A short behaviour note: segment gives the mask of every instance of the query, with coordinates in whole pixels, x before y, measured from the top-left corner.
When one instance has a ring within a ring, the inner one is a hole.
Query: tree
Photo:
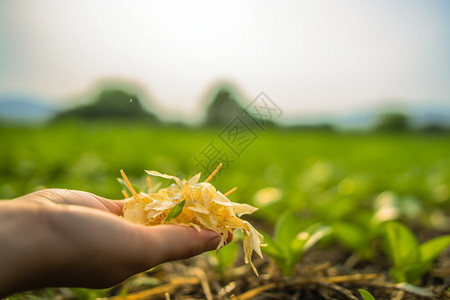
[[[59,114],[56,118],[58,120],[70,118],[75,118],[89,121],[98,120],[106,120],[110,119],[117,120],[130,120],[156,122],[158,118],[152,113],[147,112],[143,107],[137,95],[118,89],[107,89],[100,92],[94,99],[92,103],[70,109]]]
[[[224,87],[219,89],[217,93],[214,97],[212,102],[207,107],[205,124],[210,126],[214,126],[223,127],[227,125],[244,112],[244,108],[237,99],[235,93],[231,92],[229,88]]]
[[[400,132],[409,131],[411,128],[411,121],[409,116],[403,113],[395,112],[385,113],[380,115],[377,123],[375,127],[376,130],[381,131]]]

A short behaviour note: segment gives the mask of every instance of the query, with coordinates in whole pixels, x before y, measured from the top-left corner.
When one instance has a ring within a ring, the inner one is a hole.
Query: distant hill
[[[102,90],[94,97],[92,102],[62,111],[56,115],[55,120],[74,119],[79,119],[87,121],[112,120],[142,121],[151,122],[158,122],[158,119],[155,114],[144,109],[139,98],[136,94],[116,88],[107,88]]]
[[[208,101],[205,106],[206,112],[205,120],[204,121],[204,125],[211,126],[223,127],[227,125],[237,117],[241,115],[244,110],[245,106],[247,105],[241,97],[233,87],[229,85],[223,84],[219,84],[211,93],[209,97],[211,98]]]
[[[44,122],[48,120],[54,116],[58,111],[57,107],[46,102],[41,99],[23,96],[13,95],[15,96],[0,96],[0,121],[7,122],[19,123],[28,122]]]

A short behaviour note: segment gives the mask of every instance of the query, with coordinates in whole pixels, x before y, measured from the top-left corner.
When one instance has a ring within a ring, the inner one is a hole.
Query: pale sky
[[[88,90],[98,81],[109,78],[120,78],[139,83],[160,106],[183,118],[196,112],[205,92],[217,81],[225,80],[234,82],[249,101],[263,90],[289,116],[308,113],[332,114],[373,108],[384,102],[394,100],[414,104],[429,102],[450,103],[450,0],[384,0],[362,1],[358,0],[264,1],[188,1],[80,0],[76,1],[44,0],[36,1],[14,0],[1,0],[0,5],[0,95],[30,95],[61,104]]]

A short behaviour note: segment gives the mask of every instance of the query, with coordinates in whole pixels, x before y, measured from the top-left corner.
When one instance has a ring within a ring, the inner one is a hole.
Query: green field
[[[423,213],[442,207],[447,213],[450,206],[449,193],[450,171],[450,135],[347,133],[311,131],[287,131],[277,130],[257,132],[258,136],[238,157],[219,138],[221,128],[208,130],[200,129],[161,128],[143,125],[109,124],[69,123],[37,128],[0,128],[2,145],[0,149],[0,198],[11,198],[45,187],[53,187],[86,190],[109,198],[121,198],[121,189],[116,179],[123,168],[135,183],[143,183],[146,169],[155,170],[184,177],[192,175],[202,170],[195,160],[211,141],[232,161],[216,180],[215,184],[222,192],[238,185],[238,189],[232,196],[233,201],[254,203],[256,191],[271,186],[282,192],[281,200],[271,206],[267,211],[276,213],[289,208],[298,211],[316,210],[313,214],[321,213],[334,205],[341,208],[347,203],[353,208],[370,206],[376,196],[385,191],[392,191],[398,196],[417,202]],[[261,216],[271,220],[272,214]]]

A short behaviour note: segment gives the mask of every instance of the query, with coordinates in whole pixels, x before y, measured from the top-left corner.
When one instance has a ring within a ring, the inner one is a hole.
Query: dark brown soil
[[[430,295],[424,296],[392,282],[389,277],[389,262],[383,260],[367,262],[339,247],[335,246],[325,249],[315,248],[306,254],[302,261],[298,264],[294,276],[284,277],[270,259],[256,260],[255,264],[261,274],[258,278],[247,265],[242,265],[232,268],[222,275],[217,274],[207,256],[203,255],[189,260],[165,264],[146,274],[141,274],[119,286],[117,292],[126,285],[129,292],[127,299],[278,299],[362,299],[357,289],[364,289],[368,291],[377,299],[450,299],[450,251],[444,252],[436,261],[435,268],[423,277],[419,285]],[[145,285],[139,285],[139,280],[150,276],[160,280],[161,284],[153,288]],[[116,296],[109,299],[122,299]]]

